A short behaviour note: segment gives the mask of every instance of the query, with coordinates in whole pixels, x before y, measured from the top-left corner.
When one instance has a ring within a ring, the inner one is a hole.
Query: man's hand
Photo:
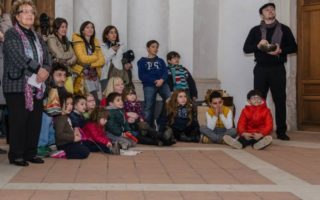
[[[282,49],[280,48],[279,44],[276,44],[277,47],[275,51],[269,52],[267,53],[274,56],[277,56],[282,53]]]
[[[269,42],[267,40],[263,39],[258,43],[257,47],[258,47],[259,50],[261,47],[261,46],[269,44]]]
[[[157,87],[161,87],[164,82],[164,80],[162,79],[158,79],[160,80],[157,80],[154,82],[156,86]]]
[[[41,67],[40,68],[38,72],[36,77],[36,81],[39,83],[42,83],[46,81],[49,75],[48,71],[45,69]]]

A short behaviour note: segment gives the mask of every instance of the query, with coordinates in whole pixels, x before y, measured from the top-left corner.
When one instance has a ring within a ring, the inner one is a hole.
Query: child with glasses
[[[268,109],[265,102],[262,98],[262,94],[257,90],[251,90],[247,95],[247,99],[248,103],[242,111],[238,123],[238,133],[239,137],[237,140],[226,135],[223,139],[225,143],[236,149],[241,149],[251,144],[253,148],[259,150],[264,148],[271,144],[272,138],[270,135],[273,128],[273,121],[271,113],[269,107]]]
[[[233,115],[231,110],[227,107],[223,105],[223,101],[221,93],[215,91],[213,92],[212,92],[209,98],[209,108],[207,112],[206,113],[206,118],[207,124],[206,126],[202,126],[200,127],[200,131],[202,135],[201,137],[205,136],[209,138],[213,143],[222,143],[224,135],[228,135],[231,137],[236,137],[236,129],[233,128]],[[202,141],[202,139],[199,140]]]

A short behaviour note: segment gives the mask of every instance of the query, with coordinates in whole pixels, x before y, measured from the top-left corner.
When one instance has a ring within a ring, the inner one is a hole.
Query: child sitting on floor
[[[71,120],[73,129],[74,128],[83,128],[86,122],[86,120],[83,115],[85,113],[86,109],[86,99],[85,97],[81,95],[78,95],[74,97],[74,108],[72,112],[71,112],[69,116]]]
[[[71,121],[68,115],[69,115],[73,108],[73,102],[72,95],[70,94],[62,98],[63,106],[62,110],[62,114],[57,117],[56,117],[55,121],[54,126],[56,133],[56,141],[57,149],[59,150],[63,150],[65,153],[66,158],[71,159],[84,159],[88,157],[90,153],[90,150],[85,146],[81,143],[81,134],[79,128],[73,128],[71,122]]]
[[[126,150],[130,147],[133,147],[138,142],[137,138],[136,138],[132,135],[130,127],[125,117],[123,101],[122,100],[122,95],[118,93],[114,92],[108,95],[107,100],[108,104],[107,109],[109,113],[109,118],[106,125],[106,129],[108,136],[112,141],[113,143],[118,142],[121,146],[122,149]]]
[[[188,96],[186,91],[181,89],[177,89],[179,90],[174,91],[167,105],[168,126],[172,129],[174,136],[178,141],[189,142],[199,142],[200,135],[199,128],[199,124],[197,120],[196,111],[195,111],[190,99]]]
[[[270,135],[273,128],[273,121],[271,113],[269,107],[268,109],[265,102],[262,98],[262,95],[260,91],[256,90],[251,90],[247,95],[247,101],[248,103],[242,111],[238,123],[238,128],[237,126],[239,138],[235,139],[227,135],[223,138],[226,144],[230,145],[232,147],[237,149],[241,149],[251,144],[253,148],[259,150],[264,148],[271,144],[272,138]]]
[[[218,143],[218,144],[222,143],[224,134],[225,135],[229,135],[232,137],[236,137],[236,129],[232,128],[233,126],[233,115],[231,110],[227,107],[223,105],[223,101],[221,93],[216,91],[214,91],[210,94],[209,99],[209,108],[207,112],[206,113],[207,125],[205,126],[201,126],[200,131],[202,135],[206,136],[214,143]]]
[[[136,136],[139,141],[139,143],[143,144],[152,145],[157,145],[161,146],[164,144],[161,140],[160,134],[158,134],[156,130],[152,128],[144,121],[141,103],[137,100],[137,96],[135,90],[132,88],[126,88],[123,93],[123,98],[125,99],[124,104],[124,109],[126,113],[127,120],[132,131],[137,132]]]
[[[119,146],[116,142],[113,146],[111,142],[111,141],[107,136],[105,132],[105,127],[104,127],[107,122],[108,116],[108,112],[105,108],[101,107],[96,107],[92,112],[90,116],[90,121],[86,124],[82,130],[84,135],[85,135],[86,140],[82,142],[84,143],[83,144],[88,147],[91,152],[97,152],[101,151],[105,153],[112,154],[120,154]]]

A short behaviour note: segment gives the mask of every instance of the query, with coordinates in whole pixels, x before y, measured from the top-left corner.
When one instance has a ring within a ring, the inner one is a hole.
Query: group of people
[[[8,155],[10,163],[19,166],[27,166],[31,163],[44,163],[43,156],[50,156],[56,158],[81,159],[87,158],[91,152],[101,152],[117,155],[138,143],[161,146],[171,146],[178,141],[191,142],[200,142],[205,136],[215,143],[224,143],[239,149],[251,144],[256,149],[263,149],[271,143],[272,139],[273,122],[270,110],[266,107],[265,98],[270,86],[276,107],[277,138],[287,140],[285,121],[285,69],[286,55],[296,50],[296,45],[290,29],[275,19],[275,4],[269,3],[260,8],[262,23],[250,31],[244,47],[245,53],[255,53],[256,62],[255,73],[255,89],[249,92],[247,96],[248,105],[243,109],[236,129],[235,130],[232,110],[223,104],[222,94],[216,91],[212,92],[207,99],[206,126],[200,127],[197,118],[196,101],[198,97],[196,85],[191,73],[180,62],[179,52],[172,51],[167,54],[167,63],[157,55],[160,44],[155,40],[151,40],[146,43],[147,56],[138,59],[138,74],[143,86],[144,102],[139,102],[132,79],[131,71],[134,54],[132,50],[127,51],[124,44],[120,43],[118,31],[115,26],[108,26],[104,29],[102,37],[102,46],[96,37],[94,24],[88,20],[81,25],[79,33],[73,33],[71,43],[66,36],[68,24],[64,18],[55,18],[52,33],[45,38],[33,30],[36,10],[31,0],[18,0],[13,4],[12,13],[13,27],[6,31],[3,42],[4,68],[2,86],[9,113],[9,143],[10,147]],[[160,114],[155,116],[157,93],[163,99]]]

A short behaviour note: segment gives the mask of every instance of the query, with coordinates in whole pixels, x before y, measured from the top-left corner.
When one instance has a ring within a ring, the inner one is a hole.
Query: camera
[[[133,51],[131,50],[129,50],[124,53],[123,54],[122,62],[123,64],[130,63],[135,59],[135,56]]]
[[[120,44],[115,42],[116,43],[111,43],[110,46],[111,47],[117,46],[116,47],[120,46]]]

